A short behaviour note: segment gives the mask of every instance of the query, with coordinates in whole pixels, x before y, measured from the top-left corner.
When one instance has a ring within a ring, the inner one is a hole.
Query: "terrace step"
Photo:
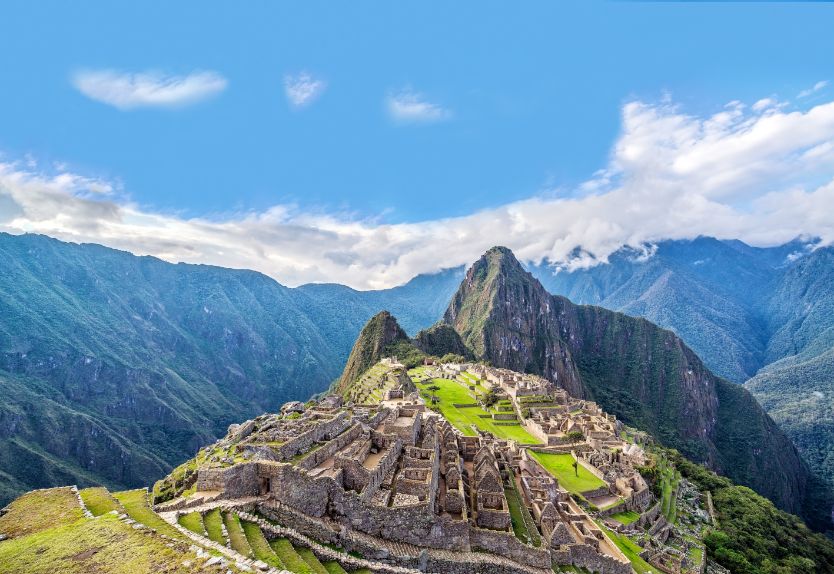
[[[240,554],[248,558],[253,558],[254,554],[244,532],[238,516],[232,512],[227,512],[223,514],[223,519],[228,535],[231,548]]]
[[[276,553],[264,536],[262,531],[257,523],[242,520],[241,524],[247,540],[256,558],[271,566],[281,569],[289,569],[287,566]]]
[[[323,565],[329,574],[347,574],[347,572],[336,560],[330,560],[332,561],[327,561],[323,563]]]
[[[203,520],[202,514],[195,512],[190,512],[190,513],[181,515],[178,519],[179,524],[192,532],[201,536],[206,536],[206,532]]]
[[[307,562],[314,574],[329,574],[326,568],[309,548],[304,548],[296,547],[297,553]]]
[[[313,574],[313,570],[307,563],[298,553],[288,538],[277,538],[269,541],[270,546],[278,557],[280,558],[286,569],[299,574]]]
[[[207,536],[211,540],[224,546],[228,546],[228,540],[224,533],[223,524],[223,519],[219,508],[216,508],[203,513],[203,521]]]

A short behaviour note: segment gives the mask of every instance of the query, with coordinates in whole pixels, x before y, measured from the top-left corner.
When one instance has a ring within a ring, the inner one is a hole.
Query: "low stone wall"
[[[278,460],[287,460],[307,450],[315,443],[320,441],[326,437],[334,437],[341,433],[350,424],[348,412],[341,412],[335,417],[329,421],[316,424],[309,430],[289,440],[283,444],[274,448]]]
[[[521,542],[511,533],[487,530],[473,527],[470,531],[470,542],[472,547],[504,556],[522,564],[538,568],[549,569],[551,565],[551,559],[550,552],[545,549],[532,547]]]
[[[601,554],[592,546],[585,544],[561,545],[558,550],[552,550],[553,563],[557,565],[572,565],[581,567],[600,574],[634,574],[630,562],[622,562],[608,555]]]
[[[358,437],[361,433],[361,425],[357,423],[344,432],[321,447],[306,456],[296,465],[305,470],[310,470],[318,466],[326,460],[334,455]]]
[[[636,523],[639,527],[645,529],[651,524],[655,522],[660,513],[661,509],[661,501],[659,501],[649,509],[641,514]]]

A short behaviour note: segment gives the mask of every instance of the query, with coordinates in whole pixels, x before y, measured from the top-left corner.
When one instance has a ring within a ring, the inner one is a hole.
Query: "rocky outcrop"
[[[477,357],[496,366],[538,374],[552,380],[576,396],[595,400],[605,409],[631,425],[652,433],[659,441],[765,495],[782,508],[799,513],[808,473],[795,448],[747,391],[713,375],[678,336],[650,322],[597,307],[575,305],[565,298],[551,295],[521,265],[507,248],[497,247],[490,250],[471,267],[444,316],[444,321],[458,332]]]

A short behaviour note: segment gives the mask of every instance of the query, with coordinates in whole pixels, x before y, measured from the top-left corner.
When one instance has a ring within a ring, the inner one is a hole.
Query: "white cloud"
[[[609,164],[571,196],[539,196],[459,217],[414,223],[386,223],[304,211],[283,204],[262,212],[231,213],[223,217],[187,219],[146,209],[124,198],[119,186],[69,173],[47,174],[22,162],[0,163],[0,231],[45,233],[65,240],[96,242],[141,254],[152,254],[171,261],[185,261],[259,270],[290,286],[312,281],[336,281],[358,288],[379,288],[401,284],[416,274],[469,263],[494,244],[506,245],[527,261],[550,260],[571,267],[595,265],[625,244],[650,257],[652,243],[665,239],[685,239],[702,235],[741,239],[755,245],[777,245],[804,234],[818,236],[828,245],[834,240],[834,101],[802,111],[776,108],[761,114],[739,105],[724,107],[711,116],[689,116],[671,102],[630,102],[623,107],[621,133],[614,145]]]
[[[326,81],[314,77],[308,73],[304,72],[296,75],[287,74],[284,78],[284,84],[285,94],[292,107],[297,108],[305,107],[310,104],[321,95],[327,86]]]
[[[92,99],[112,106],[123,111],[143,107],[175,107],[188,105],[220,93],[226,88],[228,83],[225,77],[215,71],[198,71],[185,75],[170,75],[152,71],[148,72],[134,73],[111,70],[86,70],[75,73],[72,77],[72,83],[80,92]]]
[[[828,81],[819,81],[811,88],[802,91],[798,94],[797,98],[804,98],[809,96],[823,89],[828,85]]]
[[[386,106],[389,116],[398,123],[435,123],[451,118],[452,112],[438,104],[430,102],[422,94],[409,89],[405,89],[398,92],[389,94],[386,100]]]

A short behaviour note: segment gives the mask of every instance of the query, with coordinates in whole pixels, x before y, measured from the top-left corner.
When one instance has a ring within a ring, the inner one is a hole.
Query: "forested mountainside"
[[[646,318],[677,333],[715,373],[746,386],[798,447],[817,478],[826,483],[827,492],[834,491],[834,312],[834,247],[815,248],[815,241],[796,241],[774,248],[753,248],[739,241],[722,241],[704,237],[689,241],[661,241],[650,256],[626,248],[614,254],[607,263],[583,270],[556,272],[546,264],[529,268],[551,293],[564,295],[578,303],[593,304]]]
[[[228,424],[277,407],[286,400],[303,399],[323,390],[339,375],[354,339],[367,319],[383,308],[396,308],[413,331],[436,321],[459,282],[462,270],[445,272],[429,278],[419,277],[401,288],[360,293],[341,286],[317,285],[290,289],[261,274],[200,265],[172,264],[99,246],[70,244],[38,235],[0,235],[0,413],[0,506],[21,492],[34,488],[73,483],[81,485],[102,483],[115,488],[148,484],[194,453],[199,446],[225,433]]]
[[[556,381],[577,396],[588,397],[633,426],[651,432],[658,440],[713,468],[771,498],[780,507],[796,513],[803,511],[809,472],[792,443],[745,389],[713,375],[677,335],[648,321],[598,307],[575,305],[565,298],[549,294],[537,280],[524,269],[508,249],[493,248],[471,267],[443,318],[458,331],[477,357],[502,367],[539,374]]]

